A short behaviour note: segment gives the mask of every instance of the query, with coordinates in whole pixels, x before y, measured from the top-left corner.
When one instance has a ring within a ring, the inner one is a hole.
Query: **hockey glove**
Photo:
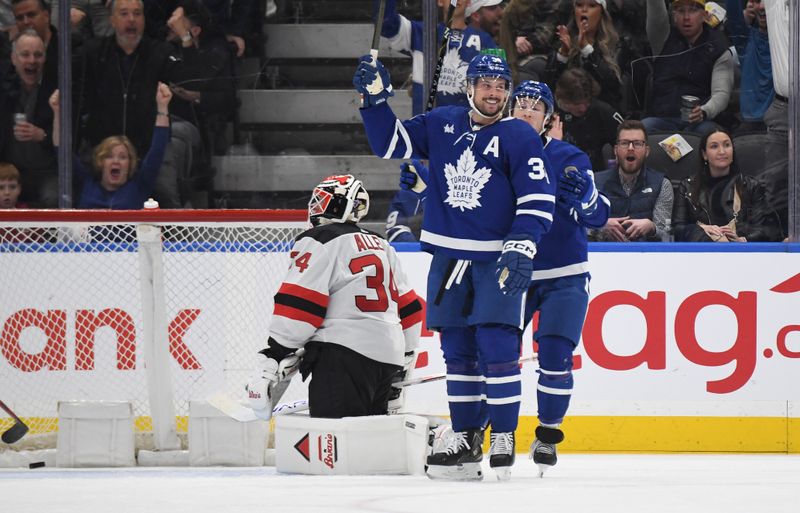
[[[385,102],[387,98],[394,95],[388,72],[380,61],[374,60],[370,55],[366,55],[361,58],[353,79],[353,83],[357,91],[361,94],[362,102],[362,108],[367,108]]]
[[[248,394],[248,405],[260,419],[267,420],[271,419],[273,407],[288,385],[289,381],[298,370],[300,358],[296,353],[292,353],[283,358],[280,362],[259,352],[258,361],[255,371],[245,388]]]
[[[408,379],[416,359],[416,355],[415,351],[409,351],[404,354],[404,364],[402,370],[398,371],[393,379],[393,383],[389,397],[388,406],[388,414],[398,414],[403,407],[405,398],[404,387],[400,386],[395,386],[395,384]]]
[[[532,279],[533,267],[533,259],[536,253],[536,244],[525,236],[512,234],[508,236],[504,242],[502,252],[498,260],[495,274],[501,291],[506,295],[515,296],[527,291]]]
[[[410,190],[422,196],[427,186],[429,171],[419,160],[412,160],[411,163],[405,163],[401,164],[400,188],[404,190]]]
[[[558,199],[566,203],[577,211],[581,216],[589,216],[593,214],[597,208],[598,192],[595,186],[592,171],[584,169],[579,170],[573,166],[569,166],[564,172],[563,176],[559,178],[559,188]]]

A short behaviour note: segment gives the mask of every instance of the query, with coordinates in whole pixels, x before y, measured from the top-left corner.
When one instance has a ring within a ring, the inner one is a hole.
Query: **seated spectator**
[[[169,138],[169,115],[168,108],[172,95],[171,89],[163,83],[159,83],[156,94],[157,114],[150,148],[139,166],[136,149],[130,140],[124,136],[111,136],[106,138],[94,149],[92,162],[94,168],[91,172],[85,169],[77,154],[74,158],[73,166],[77,175],[82,179],[82,190],[78,204],[78,208],[127,209],[142,209],[144,203],[152,194]],[[57,89],[51,97],[49,102],[54,112],[53,130],[55,143],[58,144],[59,123],[59,94]]]
[[[93,148],[110,135],[124,135],[129,139],[140,155],[146,154],[151,140],[157,111],[154,99],[158,82],[170,83],[173,68],[177,66],[175,59],[170,57],[171,47],[168,43],[144,36],[144,13],[142,0],[113,0],[111,18],[114,35],[85,42],[81,60],[83,70],[74,74],[80,80],[75,92],[82,92],[80,113],[85,117],[85,147]],[[168,147],[162,170],[158,174],[155,196],[162,208],[177,208],[182,205],[177,178],[188,174],[187,169],[179,168],[183,146],[177,143]]]
[[[620,69],[617,63],[618,43],[619,39],[612,20],[606,8],[606,0],[573,0],[573,13],[568,24],[556,26],[557,35],[560,42],[558,49],[550,52],[544,78],[548,83],[555,84],[565,69],[577,67],[585,70],[599,86],[596,96],[618,110],[621,97]]]
[[[648,131],[691,131],[703,134],[715,125],[712,121],[727,108],[734,82],[734,65],[727,38],[721,30],[711,29],[706,23],[705,0],[673,0],[672,5],[674,25],[670,25],[664,0],[648,0],[647,17],[647,32],[654,55],[651,94],[643,121]],[[682,96],[692,96],[699,99],[697,104],[682,115]]]
[[[466,8],[468,0],[459,0],[453,14],[453,30],[447,44],[447,52],[443,61],[436,96],[436,106],[453,105],[467,105],[465,72],[469,62],[484,49],[497,47],[490,30],[494,30],[495,24],[502,15],[501,0],[472,0]],[[412,64],[412,92],[412,111],[415,116],[425,111],[428,98],[423,98],[424,84],[425,79],[422,75],[424,54],[423,43],[423,21],[412,21],[397,13],[395,0],[386,0],[383,23],[381,28],[382,44],[391,49],[411,56]],[[442,20],[447,16],[449,0],[437,0],[442,10]],[[441,43],[446,25],[440,22],[437,26],[437,40]],[[373,0],[373,13],[377,15],[378,0]],[[483,29],[484,24],[489,30]]]
[[[740,94],[739,105],[741,116],[741,123],[736,131],[765,131],[764,114],[774,99],[774,89],[766,13],[762,0],[746,0],[746,7],[742,11],[740,0],[727,0],[727,28],[738,52],[741,69]]]
[[[781,241],[783,237],[777,215],[766,199],[764,187],[758,179],[741,173],[736,164],[733,143],[729,133],[721,127],[716,127],[702,136],[701,143],[701,167],[697,173],[681,182],[674,206],[674,232],[676,241],[707,242]]]
[[[0,209],[28,208],[26,204],[19,201],[19,197],[22,189],[20,181],[20,175],[18,169],[12,164],[0,162]]]
[[[48,129],[52,123],[52,113],[46,104],[51,92],[42,81],[45,64],[45,47],[41,37],[33,29],[26,29],[18,35],[12,46],[12,57],[15,73],[2,84],[0,98],[0,161],[11,163],[20,171],[23,188],[23,200],[38,208],[53,208],[58,206],[58,171],[57,158]]]
[[[206,148],[205,160],[209,159],[216,139],[215,134],[224,132],[224,125],[231,117],[236,105],[236,96],[232,73],[232,53],[224,35],[212,27],[210,14],[201,0],[181,0],[167,23],[170,29],[168,39],[173,46],[173,54],[181,61],[172,74],[174,82],[170,85],[175,97],[172,103],[172,131],[173,141],[177,136],[187,147],[184,154],[190,154],[193,146],[197,154],[203,153],[199,147]],[[217,148],[217,153],[225,153],[226,147]],[[178,166],[191,169],[193,165]]]
[[[647,133],[643,124],[636,120],[626,120],[618,127],[615,148],[617,167],[595,174],[595,181],[599,191],[605,194],[611,202],[609,219],[604,227],[593,234],[596,240],[617,242],[656,241],[669,240],[670,220],[672,214],[674,194],[671,183],[663,173],[647,167],[645,163],[650,151],[647,141]]]
[[[596,85],[586,71],[580,68],[569,68],[563,72],[556,87],[556,98],[563,125],[563,140],[576,146],[588,154],[594,169],[606,169],[608,165],[603,155],[603,148],[606,144],[614,145],[617,128],[623,120],[622,115],[605,102],[594,98]]]
[[[389,242],[414,242],[418,240],[420,230],[425,199],[425,195],[414,191],[412,187],[417,183],[417,176],[422,177],[422,184],[427,182],[428,169],[420,160],[413,160],[409,163],[404,163],[400,165],[401,171],[400,188],[393,197],[390,205],[386,223],[386,237]]]
[[[513,72],[513,80],[515,84],[527,80],[543,80],[548,58],[552,48],[553,41],[556,36],[555,27],[561,24],[563,12],[558,3],[551,0],[511,0],[505,8],[501,22],[499,41],[507,56],[507,61]]]

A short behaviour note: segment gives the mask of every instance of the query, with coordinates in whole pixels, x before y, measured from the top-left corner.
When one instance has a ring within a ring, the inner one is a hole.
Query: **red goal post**
[[[24,447],[54,447],[59,400],[123,400],[132,402],[136,419],[137,445],[142,448],[175,449],[187,428],[188,402],[219,390],[241,397],[243,384],[253,366],[254,354],[265,346],[273,297],[287,269],[287,253],[295,237],[309,226],[305,210],[139,210],[135,211],[29,210],[0,210],[0,396],[31,428]],[[0,416],[0,432],[10,426],[11,420]]]

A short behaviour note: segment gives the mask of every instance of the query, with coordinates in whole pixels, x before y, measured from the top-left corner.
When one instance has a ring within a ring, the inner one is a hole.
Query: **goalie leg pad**
[[[275,417],[276,469],[280,472],[319,475],[397,475],[424,474],[424,466],[428,445],[428,419],[413,415],[350,417],[338,419],[315,418],[297,414]]]

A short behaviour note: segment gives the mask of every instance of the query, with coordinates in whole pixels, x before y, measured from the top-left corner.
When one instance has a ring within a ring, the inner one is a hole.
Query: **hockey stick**
[[[14,425],[3,433],[0,439],[7,444],[12,444],[16,442],[24,436],[28,432],[29,428],[1,399],[0,401],[0,407],[11,417],[15,420]]]
[[[446,23],[441,44],[438,53],[436,66],[431,80],[431,84],[426,107],[426,112],[433,109],[438,89],[438,84],[441,73],[444,58],[447,52],[450,37],[452,20],[454,11],[457,4],[458,0],[450,0],[450,4],[448,8],[446,19]]]
[[[222,393],[221,391],[206,398],[209,403],[223,413],[240,422],[245,422],[258,420],[252,409]],[[272,416],[282,415],[309,410],[308,399],[299,399],[291,402],[277,404],[273,409]],[[446,373],[439,373],[431,375],[402,381],[393,384],[400,387],[412,386],[442,380],[446,378]],[[520,364],[538,360],[537,355],[532,355],[519,359]]]
[[[446,373],[438,373],[432,375],[409,379],[392,384],[395,386],[402,386],[400,387],[410,386],[442,380],[446,378]],[[523,364],[529,362],[538,360],[538,355],[531,355],[520,359],[518,363]]]
[[[386,0],[380,0],[378,11],[374,26],[374,29],[370,54],[375,61],[377,61],[380,42],[381,32],[382,26],[384,19],[386,3]]]

